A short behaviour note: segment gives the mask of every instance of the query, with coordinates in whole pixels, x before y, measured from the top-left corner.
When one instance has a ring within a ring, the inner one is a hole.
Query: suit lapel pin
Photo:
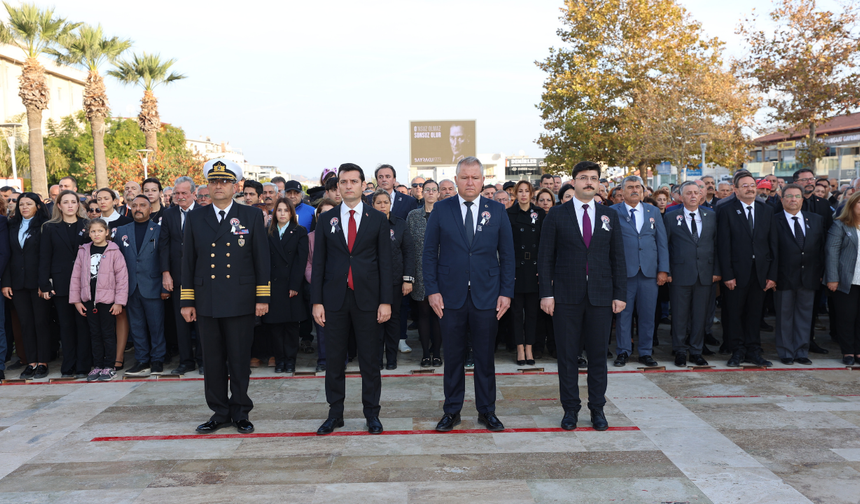
[[[682,215],[679,215],[676,217],[677,221],[677,225],[680,226],[682,225],[682,222],[684,218]]]
[[[740,215],[741,215],[741,210],[737,209],[736,210],[737,214]]]
[[[601,216],[602,225],[602,229],[606,231],[611,231],[610,222],[610,218],[606,215],[602,215],[604,216]]]

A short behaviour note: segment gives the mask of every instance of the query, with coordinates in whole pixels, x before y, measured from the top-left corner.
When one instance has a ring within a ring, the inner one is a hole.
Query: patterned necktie
[[[357,232],[356,223],[354,218],[355,210],[349,210],[350,218],[349,216],[348,231],[348,248],[351,254],[353,248]],[[350,290],[354,290],[353,277],[352,270],[350,264],[348,275],[348,286]]]
[[[747,206],[747,208],[748,216],[747,214],[751,235],[754,231],[754,220],[752,210],[752,206]]]
[[[588,213],[589,204],[582,204],[583,212],[583,239],[587,249],[590,245],[592,234],[592,229],[591,220]],[[586,259],[586,278],[588,275],[588,263]]]
[[[473,215],[471,209],[473,202],[469,201],[465,201],[464,204],[466,205],[467,209],[465,220],[464,222],[466,235],[468,244],[471,246],[473,240],[474,232],[474,222]]]
[[[794,215],[793,219],[794,223],[794,232],[795,238],[799,246],[803,249],[805,244],[805,237],[798,217]]]
[[[695,243],[698,243],[699,239],[699,235],[698,230],[696,219],[696,215],[695,211],[690,213],[691,221],[691,226],[692,236]]]

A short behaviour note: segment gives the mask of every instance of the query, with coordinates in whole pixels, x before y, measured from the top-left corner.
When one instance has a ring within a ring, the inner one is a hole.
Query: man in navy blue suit
[[[495,395],[494,351],[498,322],[509,308],[514,292],[515,271],[512,229],[503,204],[479,196],[484,183],[483,166],[476,157],[466,157],[457,164],[456,179],[459,195],[436,203],[427,224],[423,257],[424,286],[430,305],[439,317],[446,356],[444,371],[444,415],[436,427],[437,431],[450,431],[459,423],[465,392],[464,358],[467,341],[466,332],[470,331],[475,367],[474,376],[478,422],[491,431],[504,431],[503,423],[495,416]]]

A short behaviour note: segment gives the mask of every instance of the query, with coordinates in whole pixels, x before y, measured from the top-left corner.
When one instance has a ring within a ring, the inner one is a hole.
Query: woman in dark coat
[[[411,211],[407,216],[407,227],[413,243],[414,261],[405,265],[404,275],[414,278],[413,288],[411,292],[412,299],[417,302],[418,310],[418,330],[423,352],[421,367],[439,367],[443,365],[441,357],[441,331],[439,318],[430,306],[424,291],[422,262],[424,237],[427,221],[439,196],[439,185],[434,180],[426,179],[423,188],[424,202],[423,206]]]
[[[535,189],[529,181],[521,180],[514,187],[516,202],[507,211],[512,228],[516,260],[514,298],[512,304],[514,338],[517,350],[517,365],[535,365],[532,347],[535,343],[538,313],[540,312],[540,303],[537,268],[537,258],[541,227],[546,214],[544,210],[531,203]]]
[[[42,234],[40,250],[39,286],[44,300],[54,300],[60,327],[60,338],[63,350],[63,360],[61,366],[61,373],[63,377],[85,378],[91,369],[92,357],[90,334],[87,318],[78,313],[74,305],[69,303],[69,287],[79,246],[90,241],[89,235],[86,231],[87,223],[86,214],[75,191],[67,190],[60,193],[54,206],[52,219],[42,226]]]
[[[293,204],[287,198],[279,198],[275,205],[272,218],[268,227],[271,274],[271,288],[270,309],[261,321],[270,326],[275,356],[275,373],[293,373],[299,345],[299,324],[308,317],[302,291],[302,282],[308,255],[308,245],[307,230],[299,225]]]
[[[390,213],[391,203],[389,194],[381,189],[373,193],[371,201],[373,208],[385,214],[389,221],[392,251],[392,272],[394,299],[398,300],[411,293],[413,285],[413,278],[404,276],[404,265],[414,261],[413,243],[404,220]],[[397,368],[397,355],[400,338],[400,310],[401,304],[399,301],[391,304],[391,318],[382,325],[380,342],[381,346],[379,354],[379,366],[382,370],[382,355],[384,352],[386,359],[386,369],[393,370]]]
[[[39,196],[34,193],[24,193],[19,196],[16,213],[9,222],[8,232],[11,249],[11,255],[2,279],[2,293],[7,299],[11,299],[19,316],[26,357],[29,364],[20,375],[22,379],[45,378],[48,374],[47,362],[50,358],[51,349],[50,330],[50,303],[40,297],[39,280],[41,233],[42,224],[48,220],[47,209]]]

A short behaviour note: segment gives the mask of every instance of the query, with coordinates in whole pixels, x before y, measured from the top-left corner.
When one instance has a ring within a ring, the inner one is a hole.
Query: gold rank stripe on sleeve
[[[267,283],[269,284],[263,285],[258,285],[256,288],[256,295],[260,297],[267,297],[271,296],[271,282]]]
[[[194,289],[183,289],[185,288],[181,289],[181,295],[180,300],[195,300],[195,294]]]

